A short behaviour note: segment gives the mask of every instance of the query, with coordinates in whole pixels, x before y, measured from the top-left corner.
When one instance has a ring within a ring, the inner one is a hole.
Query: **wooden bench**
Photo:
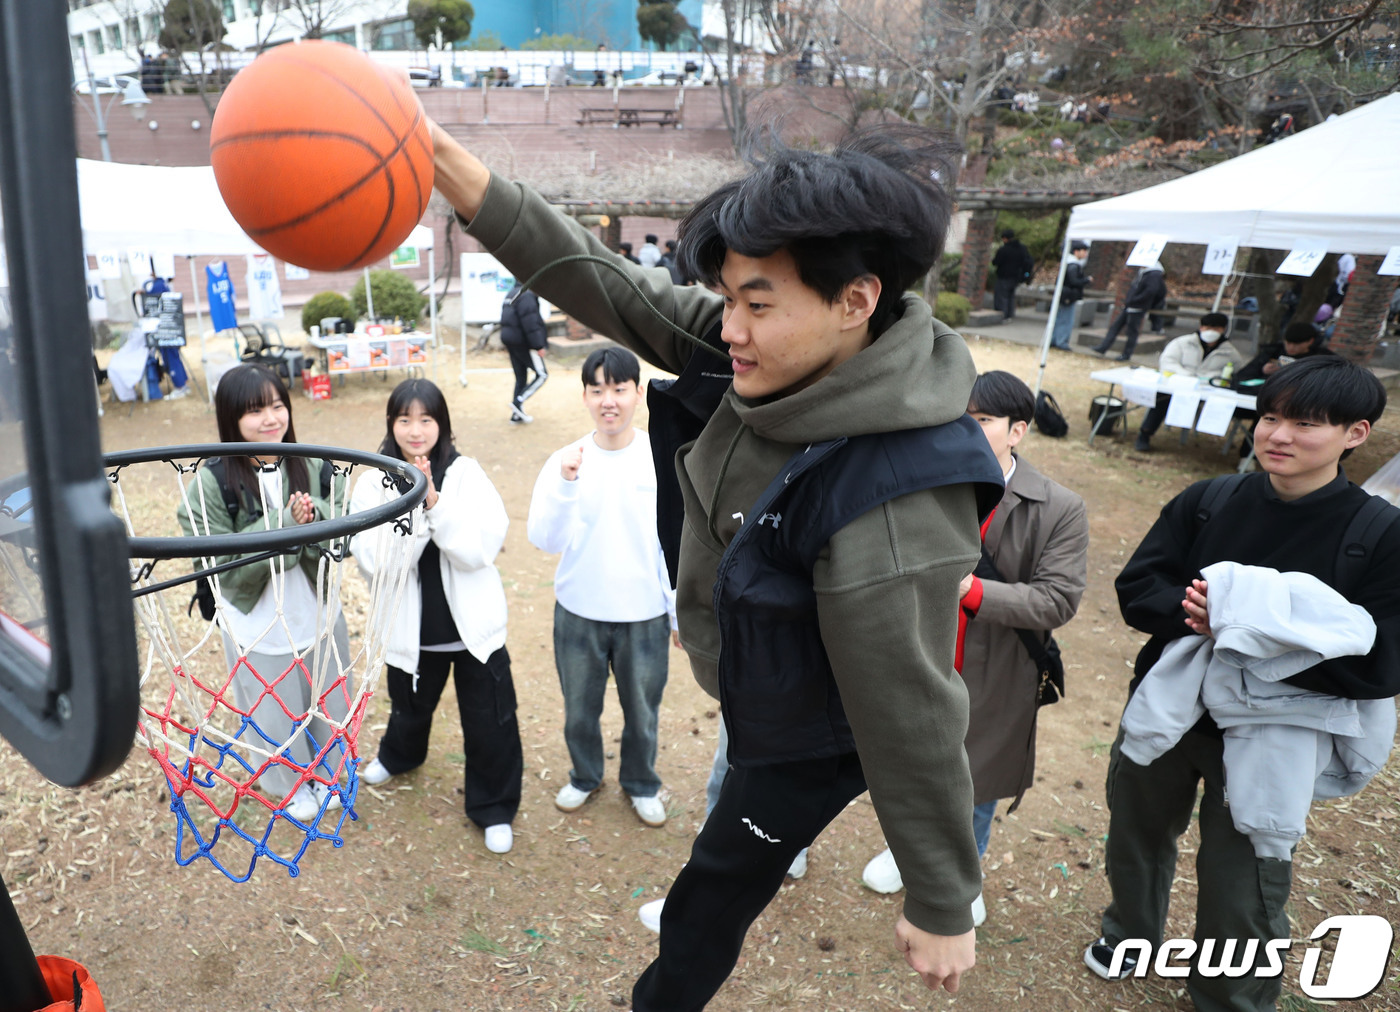
[[[680,115],[677,109],[614,107],[601,108],[595,107],[585,107],[580,110],[580,116],[576,122],[580,125],[606,123],[618,127],[628,127],[654,123],[663,128],[669,126],[677,128],[680,124]]]

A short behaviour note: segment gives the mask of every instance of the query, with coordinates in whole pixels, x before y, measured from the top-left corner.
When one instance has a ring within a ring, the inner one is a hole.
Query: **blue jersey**
[[[219,261],[206,266],[208,298],[212,326],[216,332],[236,328],[237,324],[234,302],[235,290],[225,261]]]

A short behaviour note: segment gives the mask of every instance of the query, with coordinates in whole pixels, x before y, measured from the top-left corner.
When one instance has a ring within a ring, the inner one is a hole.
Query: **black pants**
[[[1171,398],[1170,394],[1159,393],[1153,406],[1146,411],[1140,429],[1140,436],[1147,438],[1152,437],[1162,424],[1167,414]]]
[[[1192,731],[1147,767],[1121,756],[1122,729],[1111,750],[1106,786],[1110,818],[1105,854],[1112,901],[1101,919],[1101,932],[1111,945],[1130,938],[1148,939],[1156,949],[1162,942],[1178,855],[1177,841],[1190,825],[1200,787],[1204,786],[1199,805],[1200,844],[1195,859],[1197,886],[1195,940],[1215,939],[1260,940],[1255,965],[1265,964],[1264,941],[1289,937],[1290,927],[1285,907],[1291,889],[1291,861],[1256,857],[1249,838],[1235,828],[1224,794],[1223,738]],[[1194,963],[1186,987],[1198,1012],[1272,1012],[1281,990],[1281,978],[1255,977],[1203,976]]]
[[[1145,315],[1142,311],[1132,312],[1124,310],[1112,322],[1105,337],[1095,350],[1105,354],[1112,346],[1120,332],[1126,332],[1126,343],[1121,358],[1125,360],[1131,357],[1139,337],[1139,332]]]
[[[633,1012],[690,1012],[704,1008],[735,967],[747,929],[777,893],[794,858],[866,787],[862,767],[855,752],[837,757],[728,771],[718,802],[693,846],[691,857],[668,892],[662,914],[659,955],[633,987]]]
[[[994,280],[993,295],[994,310],[1001,312],[1004,318],[1012,318],[1015,313],[1015,291],[1019,283],[1018,279],[1008,279],[998,278]]]
[[[513,406],[519,411],[525,400],[537,392],[548,379],[548,372],[544,357],[540,352],[521,345],[507,345],[507,349],[515,376],[515,384],[513,398]],[[530,372],[534,372],[534,379],[529,378]]]
[[[464,742],[465,764],[464,786],[466,815],[481,827],[512,822],[519,806],[523,771],[522,749],[516,715],[516,700],[507,650],[503,647],[494,652],[484,664],[467,651],[452,653],[420,652],[417,692],[413,686],[413,675],[390,665],[387,671],[387,685],[392,707],[388,725],[379,747],[378,759],[391,774],[400,774],[421,766],[426,759],[434,712],[451,669],[453,675]]]

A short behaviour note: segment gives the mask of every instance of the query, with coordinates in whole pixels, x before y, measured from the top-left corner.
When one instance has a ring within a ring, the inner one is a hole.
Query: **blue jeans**
[[[994,800],[973,807],[973,824],[974,836],[980,858],[984,856],[988,848],[993,816],[998,802]]]
[[[1059,305],[1051,338],[1051,345],[1062,350],[1070,350],[1074,322],[1077,315],[1077,303],[1066,305]]]
[[[655,797],[662,783],[655,772],[658,712],[668,673],[670,626],[667,615],[639,622],[599,622],[579,617],[556,603],[553,631],[555,658],[565,705],[565,738],[572,762],[571,783],[579,790],[590,792],[600,785],[604,770],[604,751],[600,723],[610,665],[624,717],[619,782],[626,793],[633,797]]]

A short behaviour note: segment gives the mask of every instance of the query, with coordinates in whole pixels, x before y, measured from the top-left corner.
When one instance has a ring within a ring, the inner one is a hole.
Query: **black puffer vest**
[[[813,581],[815,560],[832,535],[863,513],[903,494],[951,484],[975,484],[979,523],[998,504],[1004,491],[1002,472],[979,426],[966,415],[940,426],[838,439],[812,444],[792,457],[751,509],[719,562],[713,604],[721,633],[719,679],[722,708],[730,737],[729,760],[741,767],[836,755],[856,750],[820,634]],[[658,532],[674,586],[685,507],[674,460],[679,448],[697,438],[732,383],[732,370],[726,360],[697,350],[675,381],[651,381],[648,388],[649,432],[658,482]],[[718,321],[702,338],[715,349],[723,349]]]

